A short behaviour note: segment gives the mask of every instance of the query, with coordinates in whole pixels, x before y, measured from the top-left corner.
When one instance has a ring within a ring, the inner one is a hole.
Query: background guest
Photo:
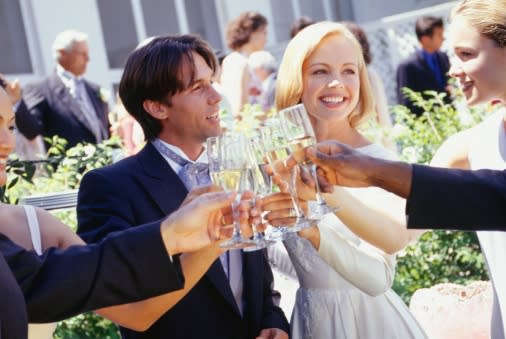
[[[277,75],[277,63],[273,55],[267,51],[258,51],[251,54],[248,59],[248,64],[250,69],[261,82],[261,86],[260,93],[258,97],[258,104],[260,104],[264,113],[269,111],[275,106],[275,91]]]
[[[311,18],[307,16],[303,16],[293,21],[290,27],[290,37],[293,38],[299,31],[308,26],[316,22]]]
[[[52,48],[56,64],[55,72],[40,82],[26,85],[23,91],[22,99],[16,112],[16,124],[21,133],[30,140],[39,135],[50,138],[56,135],[67,140],[69,148],[81,142],[98,143],[109,137],[108,104],[99,86],[83,78],[89,61],[88,38],[85,33],[72,30],[67,30],[58,34],[53,44]]]
[[[375,69],[371,66],[372,56],[368,39],[364,30],[357,24],[353,22],[342,22],[354,35],[362,47],[362,51],[365,63],[366,63],[373,96],[375,103],[375,118],[381,128],[382,143],[391,150],[396,151],[396,147],[392,140],[389,139],[388,134],[392,128],[392,124],[387,99],[383,82]]]
[[[241,111],[246,103],[256,103],[256,98],[260,93],[261,82],[249,71],[248,64],[248,58],[251,53],[264,49],[267,39],[267,19],[260,13],[250,11],[241,14],[230,22],[227,27],[226,34],[227,45],[233,52],[229,54],[224,58],[222,66],[221,84],[224,90],[226,96],[230,102],[234,116],[239,117]]]
[[[433,90],[439,92],[446,92],[447,96],[446,101],[450,101],[447,85],[449,65],[449,59],[445,52],[439,51],[444,40],[444,30],[443,19],[431,16],[423,16],[416,21],[415,28],[416,35],[421,47],[418,49],[398,66],[396,78],[397,84],[397,102],[409,108],[414,115],[419,116],[423,113],[423,109],[414,105],[402,92],[402,88],[405,87],[417,92],[422,92],[428,90]]]

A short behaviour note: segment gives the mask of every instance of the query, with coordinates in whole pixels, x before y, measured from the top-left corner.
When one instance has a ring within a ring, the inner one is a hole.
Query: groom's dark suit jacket
[[[16,245],[0,233],[0,339],[26,339],[27,335],[28,322],[47,322],[61,320],[82,312],[107,306],[141,300],[182,288],[184,281],[178,259],[170,260],[161,238],[160,223],[154,223],[145,227],[139,227],[120,234],[112,235],[99,244],[88,246],[73,246],[66,250],[50,249],[39,257],[35,252],[26,250]],[[143,254],[150,259],[144,261]]]
[[[273,305],[272,290],[273,277],[264,251],[257,251],[243,254],[244,302],[244,316],[241,316],[219,259],[215,261],[207,272],[195,286],[179,303],[166,313],[149,329],[144,334],[122,328],[122,333],[125,338],[169,338],[173,339],[186,338],[216,338],[225,339],[254,338],[264,328],[279,328],[289,333],[288,323],[281,309]],[[94,242],[112,232],[162,218],[178,208],[187,194],[185,186],[166,161],[149,142],[139,153],[112,165],[92,171],[85,175],[81,183],[78,200],[78,233],[86,242]],[[144,258],[149,261],[149,257]]]
[[[429,167],[420,165],[413,165],[412,188],[406,204],[406,213],[408,217],[408,227],[412,228],[429,229],[435,228],[442,229],[484,230],[499,230],[506,231],[506,171],[481,170],[475,171]]]
[[[80,142],[97,143],[96,138],[78,103],[72,96],[55,71],[52,75],[37,83],[27,85],[23,89],[22,100],[16,112],[16,125],[20,132],[30,140],[39,135],[50,137],[57,135],[67,140],[69,148]],[[84,79],[84,85],[93,106],[99,122],[104,131],[106,140],[109,136],[108,104],[101,99],[99,86]]]

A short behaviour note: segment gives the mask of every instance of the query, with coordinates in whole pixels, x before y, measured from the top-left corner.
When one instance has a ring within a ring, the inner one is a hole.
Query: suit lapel
[[[106,131],[108,127],[108,122],[107,117],[104,113],[103,103],[100,97],[100,88],[96,86],[92,86],[87,80],[84,80],[84,83],[88,96],[89,97],[98,120],[100,121],[100,125],[102,136],[105,140],[107,137],[107,133]]]
[[[149,141],[144,148],[138,153],[137,158],[139,163],[143,170],[144,174],[138,178],[153,200],[154,204],[158,206],[163,215],[167,215],[178,209],[188,193],[187,189],[171,167]],[[218,258],[211,266],[205,275],[227,302],[236,312],[239,316],[240,313],[221,263]]]
[[[178,209],[188,192],[186,188],[177,175],[167,162],[153,146],[149,141],[144,148],[138,154],[137,159],[141,168],[143,169],[143,175],[139,176],[139,180],[153,200],[154,204],[158,206],[163,215],[167,215]]]
[[[72,96],[59,77],[55,72],[50,79],[50,81],[57,97],[57,101],[61,106],[61,111],[66,112],[71,115],[85,127],[93,134],[92,129],[84,115],[79,104]]]
[[[230,307],[232,307],[237,314],[240,315],[240,311],[233,295],[229,282],[223,268],[219,257],[211,266],[205,275],[220,293],[228,303]]]

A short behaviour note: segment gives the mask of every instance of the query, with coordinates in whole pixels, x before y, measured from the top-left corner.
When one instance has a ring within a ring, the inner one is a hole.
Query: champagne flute
[[[271,176],[266,173],[264,160],[263,158],[265,154],[261,142],[261,137],[257,131],[249,140],[250,150],[250,163],[249,174],[247,178],[249,186],[249,189],[255,192],[255,196],[253,200],[254,206],[257,206],[260,199],[266,195],[272,193],[272,183]],[[244,248],[243,250],[247,252],[262,249],[274,243],[274,240],[267,240],[261,232],[258,232],[257,228],[258,224],[253,223],[252,227],[254,232],[253,240],[256,245],[251,247]]]
[[[281,126],[283,122],[282,120],[273,118],[266,121],[265,126],[260,129],[262,137],[262,141],[264,146],[268,161],[274,171],[274,162],[280,160],[286,159],[291,153],[288,140]],[[275,240],[279,239],[284,240],[286,232],[296,232],[305,228],[311,227],[312,221],[306,217],[298,201],[295,182],[294,178],[296,178],[296,168],[294,168],[291,174],[291,178],[288,183],[288,191],[291,197],[293,209],[296,219],[295,224],[283,226],[278,226],[279,231],[269,235],[269,239]]]
[[[318,220],[328,213],[334,213],[339,208],[333,208],[327,205],[321,194],[317,179],[316,169],[316,165],[310,161],[305,159],[304,153],[304,149],[309,146],[316,144],[316,137],[306,110],[303,104],[298,104],[284,109],[279,112],[280,117],[283,122],[282,124],[284,132],[289,142],[289,146],[293,155],[298,161],[301,160],[299,164],[302,170],[309,171],[315,182],[315,191],[316,201],[308,201],[309,218]],[[294,184],[296,181],[296,177],[293,177]],[[292,173],[296,174],[295,169]]]
[[[234,226],[233,233],[231,239],[221,243],[219,247],[231,249],[238,249],[251,246],[255,246],[255,242],[247,238],[243,237],[239,220],[239,213],[238,206],[241,201],[241,196],[244,191],[248,189],[247,182],[249,159],[246,141],[245,137],[236,133],[224,133],[216,140],[209,140],[210,146],[207,151],[211,153],[210,161],[216,161],[214,168],[211,173],[211,177],[214,183],[220,185],[226,191],[238,191],[237,196],[232,205],[233,212]]]

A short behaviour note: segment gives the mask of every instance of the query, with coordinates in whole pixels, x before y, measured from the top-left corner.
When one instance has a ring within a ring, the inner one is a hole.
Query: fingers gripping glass
[[[264,156],[265,154],[259,133],[254,133],[253,136],[249,138],[250,164],[250,170],[248,180],[249,190],[255,192],[255,197],[253,200],[254,207],[258,207],[259,200],[272,192],[272,183],[271,176],[266,173],[265,169]],[[266,239],[263,234],[256,229],[260,222],[254,221],[252,225],[253,231],[254,232],[253,239],[256,245],[242,249],[247,252],[262,249],[274,243],[274,241]]]
[[[310,173],[315,183],[315,201],[308,201],[308,215],[309,219],[314,219],[318,220],[328,213],[333,213],[338,209],[328,206],[322,197],[317,179],[316,165],[304,157],[304,149],[309,146],[316,144],[316,137],[306,110],[303,104],[299,104],[286,108],[279,112],[280,117],[283,129],[289,144],[289,148],[294,157],[299,161],[300,170]],[[295,185],[296,181],[297,166],[293,168],[292,184]]]
[[[220,137],[214,138],[210,138],[207,142],[207,146],[210,174],[213,183],[220,186],[226,191],[237,191],[238,193],[236,198],[232,205],[232,213],[234,221],[234,225],[232,238],[220,244],[221,248],[237,249],[256,245],[253,241],[244,237],[241,232],[241,227],[239,219],[240,212],[238,207],[241,201],[241,196],[244,191],[249,189],[247,182],[249,159],[246,138],[240,134],[232,133],[224,133]]]

